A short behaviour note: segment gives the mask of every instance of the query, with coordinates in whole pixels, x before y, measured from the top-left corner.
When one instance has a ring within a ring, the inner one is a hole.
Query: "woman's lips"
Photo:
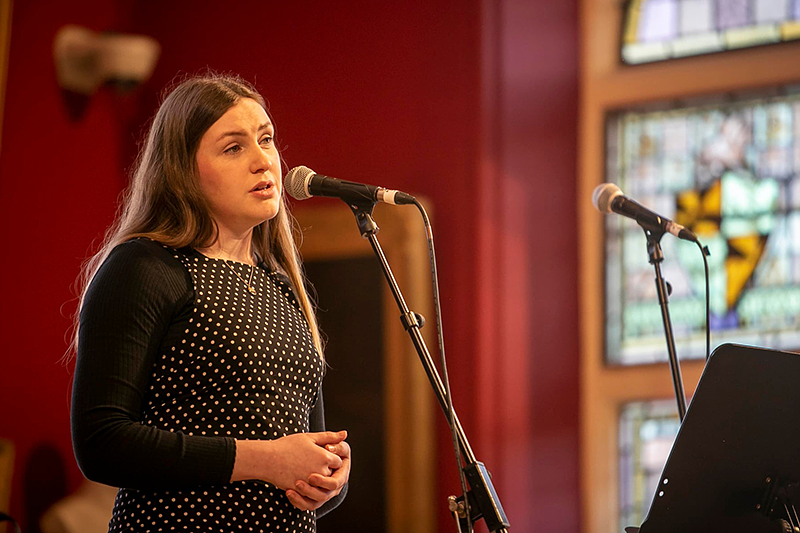
[[[276,188],[272,182],[264,182],[260,183],[250,191],[250,193],[260,198],[270,198],[275,195]]]

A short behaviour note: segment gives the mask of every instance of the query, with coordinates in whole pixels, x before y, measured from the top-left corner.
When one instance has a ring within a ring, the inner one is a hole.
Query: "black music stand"
[[[799,523],[793,501],[800,503],[800,491],[796,488],[800,479],[800,355],[772,350],[725,344],[715,350],[707,364],[668,458],[647,517],[640,529],[640,533],[687,533],[698,532],[755,533],[793,530],[788,526]]]

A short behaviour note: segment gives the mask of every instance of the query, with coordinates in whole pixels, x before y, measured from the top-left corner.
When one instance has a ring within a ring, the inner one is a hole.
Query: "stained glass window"
[[[619,421],[619,526],[616,531],[621,531],[624,526],[639,526],[645,518],[679,427],[675,400],[657,400],[645,402],[635,402],[624,405],[621,411]]]
[[[607,123],[608,181],[617,183],[624,194],[694,231],[711,252],[709,259],[712,343],[734,342],[790,350],[800,348],[800,92],[790,95],[656,111],[633,111],[614,114]],[[606,215],[606,357],[610,363],[636,364],[666,361],[666,351],[660,307],[657,302],[653,267],[648,262],[645,235],[636,223],[618,215]],[[664,277],[671,285],[670,309],[679,357],[700,359],[704,354],[704,282],[702,256],[696,245],[666,235],[661,242],[665,258],[662,267]]]
[[[637,64],[792,40],[800,39],[800,0],[629,0],[627,5],[623,33],[622,58],[626,63]]]

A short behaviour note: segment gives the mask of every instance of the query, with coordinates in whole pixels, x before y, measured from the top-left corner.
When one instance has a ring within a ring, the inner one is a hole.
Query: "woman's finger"
[[[341,458],[346,458],[350,457],[351,451],[349,444],[345,441],[334,444],[329,444],[325,445],[325,449],[331,453],[335,454]]]
[[[323,476],[318,474],[313,474],[309,477],[308,484],[310,485],[326,491],[334,491],[341,488],[341,484],[336,478]]]
[[[324,490],[303,481],[298,481],[295,485],[295,490],[302,496],[316,502],[323,503],[327,501],[335,495],[332,490]]]
[[[321,506],[323,502],[317,502],[303,496],[297,492],[291,489],[286,491],[286,495],[288,500],[293,506],[301,510],[312,510],[316,509]]]
[[[328,451],[327,464],[328,467],[332,470],[339,469],[342,465],[342,457],[333,452],[329,452],[326,445],[326,451]]]
[[[306,435],[314,441],[316,445],[322,446],[329,444],[335,444],[343,440],[347,437],[347,432],[344,430],[337,432],[328,431],[313,433],[307,433]]]

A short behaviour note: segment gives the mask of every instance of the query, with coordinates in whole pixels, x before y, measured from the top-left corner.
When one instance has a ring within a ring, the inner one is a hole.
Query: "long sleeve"
[[[79,465],[87,478],[114,486],[139,489],[170,489],[229,482],[235,458],[235,440],[229,437],[194,436],[148,426],[141,422],[154,363],[171,322],[193,297],[191,281],[182,265],[169,251],[153,241],[139,239],[115,247],[96,275],[87,292],[80,316],[79,344],[73,385],[71,421],[74,451]]]
[[[311,409],[309,420],[311,432],[322,432],[326,431],[323,396],[321,386],[318,393],[317,402],[312,410]],[[341,493],[321,506],[316,512],[317,518],[320,518],[340,505],[345,498],[347,494],[349,483],[343,487]]]

